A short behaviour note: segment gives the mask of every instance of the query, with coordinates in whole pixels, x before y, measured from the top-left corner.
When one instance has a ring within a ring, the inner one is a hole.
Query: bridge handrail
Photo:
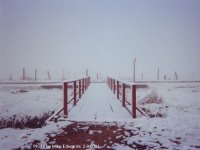
[[[74,80],[72,79],[63,81],[63,105],[64,115],[67,119],[68,115],[68,103],[74,100],[73,106],[75,106],[78,101],[87,89],[89,87],[90,83],[90,77],[83,77],[85,78],[74,79]],[[72,83],[73,85],[73,90],[74,96],[73,94],[72,100],[71,98],[68,102],[68,88],[70,87],[67,85]],[[78,94],[78,98],[77,100],[77,96]],[[78,87],[78,91],[77,89]]]
[[[132,118],[136,118],[136,83],[132,83],[125,81],[123,81],[123,80],[110,77],[107,77],[107,82],[108,86],[114,94],[117,94],[117,99],[121,100],[120,99],[119,96],[120,90],[119,92],[120,84],[121,82],[122,88],[122,93],[121,91],[122,99],[122,107],[125,107],[132,116]],[[127,87],[129,86],[131,87],[132,103],[132,112],[127,108],[125,102],[126,104],[126,87]],[[138,83],[137,84],[138,86]]]

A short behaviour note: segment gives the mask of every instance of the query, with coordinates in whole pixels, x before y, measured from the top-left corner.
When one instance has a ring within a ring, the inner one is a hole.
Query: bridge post
[[[82,94],[84,94],[84,85],[85,87],[84,83],[84,79],[82,79]]]
[[[136,118],[136,85],[132,85],[131,90],[132,88],[132,118]]]
[[[119,81],[117,81],[117,99],[119,99]]]
[[[112,84],[112,79],[110,79],[110,83],[111,81],[110,86],[112,92],[112,86],[113,82]]]
[[[115,79],[113,79],[113,89],[114,89],[113,93],[115,94],[116,87],[115,84]]]
[[[63,97],[64,109],[63,107],[64,111],[64,115],[67,119],[68,115],[68,110],[67,106],[68,100],[68,91],[67,90],[68,86],[67,88],[68,84],[67,82],[64,82],[63,87],[63,91],[64,99]]]
[[[123,82],[122,87],[122,106],[125,107],[125,86],[126,86]]]
[[[108,76],[107,79],[108,86],[110,89],[110,80]]]
[[[81,98],[81,80],[79,80],[79,98]]]
[[[74,107],[76,104],[76,81],[74,81]]]

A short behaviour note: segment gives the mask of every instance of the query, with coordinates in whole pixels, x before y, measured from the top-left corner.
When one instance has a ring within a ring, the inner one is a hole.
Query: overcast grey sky
[[[18,79],[24,66],[30,72],[36,68],[42,71],[50,70],[55,77],[61,77],[62,71],[79,73],[84,72],[87,67],[91,73],[100,72],[105,75],[112,74],[127,76],[132,77],[133,59],[137,58],[136,66],[137,78],[140,79],[141,72],[144,72],[144,77],[156,78],[156,71],[159,66],[161,74],[172,74],[176,70],[179,74],[190,75],[194,72],[196,76],[200,74],[200,0],[169,0],[165,1],[159,0],[0,0],[0,78],[7,78],[11,72]]]

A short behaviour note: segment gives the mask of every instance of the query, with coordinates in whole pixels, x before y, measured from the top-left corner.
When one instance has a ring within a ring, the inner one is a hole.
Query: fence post
[[[119,99],[119,81],[117,81],[117,99]]]
[[[136,85],[132,85],[132,89],[131,87],[132,91],[132,118],[136,118]]]
[[[76,104],[76,81],[74,81],[74,107]]]
[[[79,98],[81,98],[81,80],[79,80]]]
[[[125,107],[125,84],[123,82],[122,87],[122,106]]]
[[[64,106],[63,110],[64,108],[64,117],[65,115],[67,119],[68,115],[68,110],[67,106],[68,100],[68,90],[67,92],[68,87],[66,86],[68,86],[67,82],[64,82],[63,87],[64,85],[63,89],[64,99],[63,97]]]

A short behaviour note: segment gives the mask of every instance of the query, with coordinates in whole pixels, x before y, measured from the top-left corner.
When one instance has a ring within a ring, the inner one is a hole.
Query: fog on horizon
[[[183,78],[191,78],[195,75],[195,79],[200,79],[200,62],[199,58],[200,54],[200,0],[195,0],[191,1],[185,0],[171,0],[167,1],[151,0],[125,0],[100,0],[77,0],[73,1],[69,0],[18,0],[14,1],[10,0],[0,0],[0,79],[9,79],[10,73],[14,79],[20,79],[22,72],[22,68],[26,68],[27,75],[33,77],[35,68],[38,70],[38,78],[43,79],[47,78],[46,71],[50,71],[52,78],[58,79],[62,78],[63,72],[66,76],[75,76],[84,75],[87,68],[93,77],[100,72],[102,76],[111,75],[132,78],[133,66],[133,61],[136,57],[136,80],[140,80],[142,72],[145,79],[156,79],[157,70],[159,66],[161,79],[166,75],[172,77],[175,71]]]

